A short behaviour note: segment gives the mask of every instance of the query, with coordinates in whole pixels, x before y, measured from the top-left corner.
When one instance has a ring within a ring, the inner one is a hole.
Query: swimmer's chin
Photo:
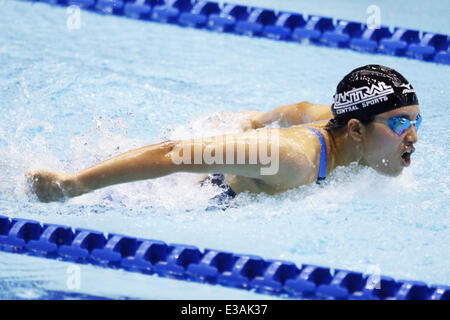
[[[358,164],[362,166],[369,167],[370,167],[375,170],[378,174],[385,176],[392,177],[397,177],[401,175],[405,167],[400,166],[396,168],[389,167],[382,164],[383,165],[374,165],[376,166],[371,165],[366,162],[361,160]]]
[[[391,168],[382,166],[383,167],[375,167],[376,172],[382,175],[390,177],[397,177],[401,175],[403,171],[404,167],[395,168]]]

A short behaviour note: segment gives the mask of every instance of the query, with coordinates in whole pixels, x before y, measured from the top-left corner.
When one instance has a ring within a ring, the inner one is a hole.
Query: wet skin
[[[249,148],[247,139],[255,129],[274,121],[289,127],[264,129],[279,135],[279,171],[273,175],[261,176],[260,171],[261,166],[253,165],[212,165],[208,164],[186,165],[174,165],[170,158],[175,147],[196,145],[214,150],[222,146],[204,140],[178,141],[168,141],[130,151],[73,174],[44,169],[25,173],[32,191],[42,202],[60,201],[111,185],[139,180],[156,178],[177,172],[208,173],[217,172],[226,174],[226,181],[236,193],[247,191],[257,193],[262,192],[274,194],[302,185],[314,182],[317,177],[320,160],[321,145],[316,135],[302,125],[306,121],[319,121],[308,125],[318,130],[324,138],[327,152],[327,175],[338,166],[345,165],[355,161],[373,168],[379,173],[395,176],[400,174],[404,168],[410,164],[410,156],[404,151],[413,151],[417,136],[413,125],[400,136],[393,132],[386,123],[391,116],[404,116],[414,121],[420,111],[417,105],[400,108],[377,115],[374,122],[365,125],[356,119],[350,119],[346,127],[334,133],[324,129],[331,114],[329,106],[304,103],[280,107],[266,114],[254,113],[251,127],[241,134],[227,135],[239,144],[246,145],[247,154]]]
[[[373,168],[380,173],[392,176],[397,176],[407,167],[411,164],[411,155],[415,150],[414,144],[418,141],[417,132],[412,124],[402,135],[398,135],[389,128],[387,124],[388,119],[395,116],[403,116],[411,121],[415,120],[419,113],[419,106],[415,105],[400,108],[377,115],[374,122],[372,122],[366,126],[368,133],[362,143],[363,153],[363,157],[360,162]],[[404,154],[408,150],[410,154]]]

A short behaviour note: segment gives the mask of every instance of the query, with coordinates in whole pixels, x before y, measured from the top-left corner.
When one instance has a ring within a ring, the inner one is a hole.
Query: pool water
[[[450,284],[449,143],[450,134],[448,109],[450,66],[401,58],[218,33],[110,16],[81,11],[80,29],[68,30],[66,8],[37,3],[1,0],[0,28],[0,214],[4,215],[165,241],[262,256],[267,259],[279,259],[366,272],[377,271],[393,278],[425,281],[430,284]],[[380,176],[371,169],[354,165],[336,170],[323,185],[303,186],[276,196],[240,194],[237,199],[238,207],[222,211],[204,211],[217,188],[199,188],[197,175],[181,173],[150,181],[143,181],[109,187],[62,203],[42,204],[27,196],[23,173],[30,169],[43,167],[74,172],[126,151],[168,139],[185,139],[239,131],[243,119],[238,110],[267,111],[277,106],[302,101],[330,104],[337,82],[352,69],[370,63],[387,65],[400,71],[413,85],[418,93],[423,120],[411,166],[396,178]],[[76,298],[90,297],[154,299],[254,299],[273,298],[246,291],[174,280],[79,264],[80,284],[74,287],[69,282],[73,264],[0,252],[0,298],[42,299],[51,297]],[[380,1],[382,23],[450,34],[450,21],[437,13],[449,8],[446,2],[408,4],[408,10],[400,10],[405,1]],[[244,4],[365,21],[368,0],[355,5],[345,0],[338,6],[331,0],[318,4],[295,1],[239,1]]]

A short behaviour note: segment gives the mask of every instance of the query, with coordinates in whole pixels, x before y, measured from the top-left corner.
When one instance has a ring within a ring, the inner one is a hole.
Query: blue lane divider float
[[[257,37],[265,37],[277,40],[293,41],[339,48],[348,48],[359,52],[376,53],[399,56],[445,64],[450,64],[450,37],[447,35],[395,27],[392,31],[386,26],[376,26],[339,19],[334,23],[332,18],[313,15],[305,16],[299,13],[278,12],[274,10],[255,7],[247,7],[242,5],[207,1],[181,0],[39,0],[43,2],[61,5],[76,5],[84,9],[106,14],[123,15],[131,18],[176,24],[183,26],[208,29],[218,31]]]
[[[450,300],[450,286],[438,285],[428,285],[422,282],[402,280],[398,281],[386,276],[367,275],[357,272],[304,264],[299,267],[290,261],[266,260],[258,256],[233,253],[209,249],[202,251],[194,246],[179,244],[167,244],[161,241],[137,238],[116,234],[106,234],[98,231],[51,224],[42,224],[36,221],[0,216],[0,251],[23,254],[53,259],[60,259],[77,263],[86,263],[109,268],[117,268],[145,274],[155,274],[159,276],[219,285],[255,291],[261,293],[296,298],[325,299],[408,300]]]
[[[204,2],[198,2],[194,4],[192,10],[189,12],[184,12],[180,15],[179,22],[182,25],[197,28],[205,27],[208,21],[207,17],[212,14],[216,14],[220,12],[219,4],[211,2]]]
[[[207,27],[210,29],[221,32],[232,32],[237,22],[244,21],[248,16],[248,8],[244,6],[240,5],[230,4],[225,4],[220,13],[216,14],[211,14],[208,18],[208,22]]]

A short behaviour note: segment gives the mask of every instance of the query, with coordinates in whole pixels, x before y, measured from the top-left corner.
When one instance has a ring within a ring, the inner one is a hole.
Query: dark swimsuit
[[[204,186],[206,184],[210,184],[218,186],[222,191],[221,193],[217,195],[210,199],[212,205],[206,208],[207,211],[219,209],[225,210],[227,208],[231,206],[230,201],[236,197],[236,194],[226,182],[223,174],[217,173],[208,175],[201,183],[201,186]]]
[[[219,205],[223,210],[230,206],[230,200],[236,197],[236,194],[226,182],[223,174],[218,173],[214,173],[209,175],[202,181],[201,186],[208,183],[218,186],[223,191],[209,200]],[[327,159],[326,148],[325,142],[322,136],[317,130],[310,127],[304,126],[314,132],[318,137],[320,141],[321,145],[321,153],[319,170],[318,177],[316,183],[320,184],[320,182],[326,178],[326,163]],[[219,208],[215,206],[210,206],[205,210],[211,210]]]

